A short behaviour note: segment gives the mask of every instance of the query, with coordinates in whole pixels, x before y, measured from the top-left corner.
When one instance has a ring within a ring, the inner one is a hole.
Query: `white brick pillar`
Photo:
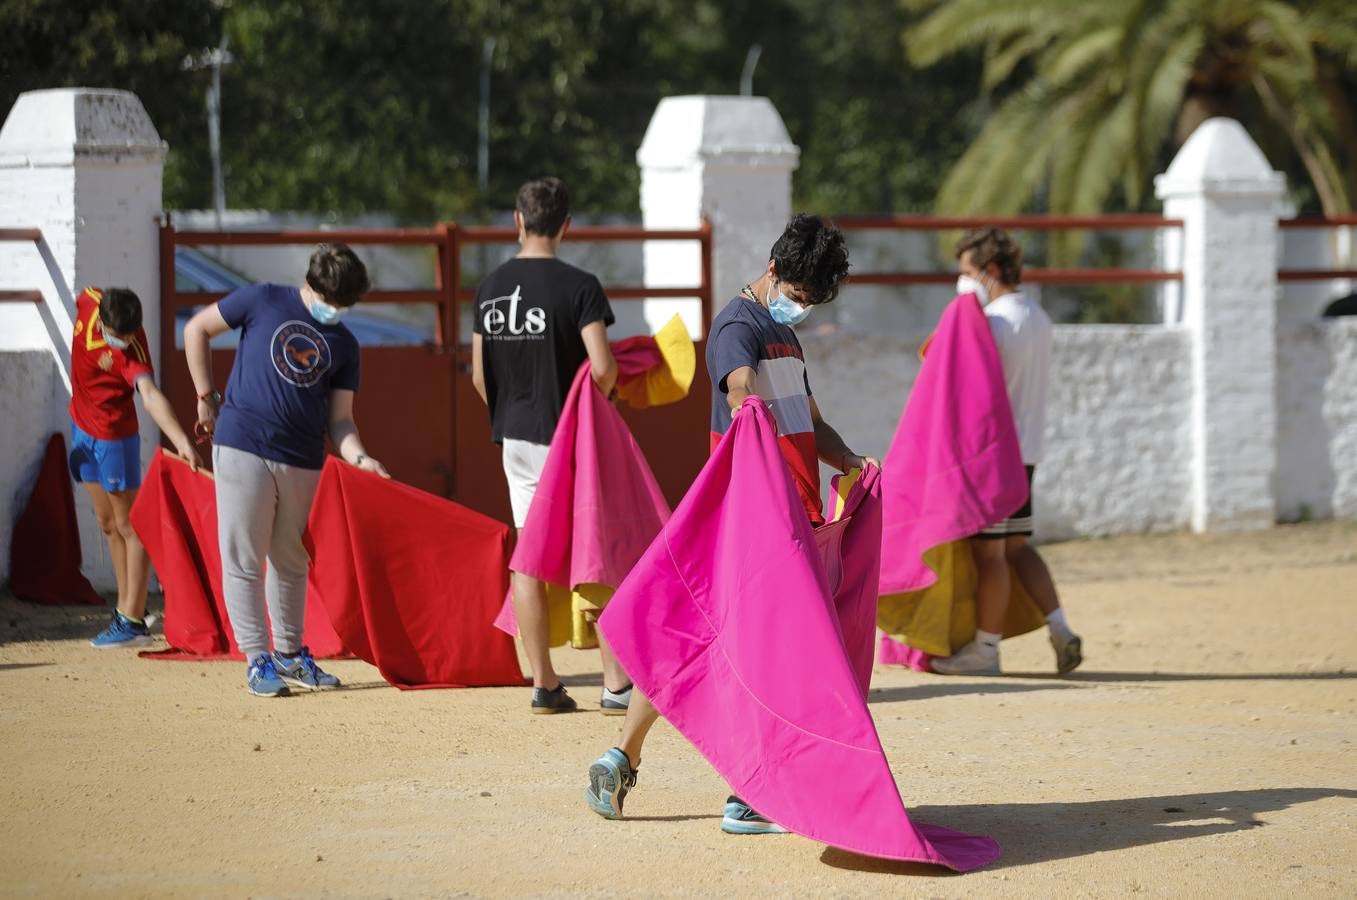
[[[1181,262],[1183,275],[1181,321],[1192,334],[1192,434],[1191,523],[1195,531],[1264,528],[1274,525],[1276,512],[1274,477],[1277,459],[1276,398],[1276,314],[1278,233],[1277,220],[1286,179],[1272,168],[1242,126],[1232,119],[1214,118],[1203,123],[1182,147],[1166,173],[1156,178],[1156,191],[1167,217],[1183,219]]]
[[[713,284],[715,313],[748,281],[758,276],[766,265],[771,247],[791,216],[791,177],[799,162],[799,148],[792,143],[780,115],[767,98],[735,96],[686,96],[663,98],[654,113],[636,158],[641,168],[641,205],[646,228],[697,228],[705,215],[713,224]],[[645,248],[645,281],[647,286],[684,286],[698,283],[701,252],[695,243],[649,242]],[[652,300],[645,303],[644,317],[653,330],[678,311],[695,337],[704,336],[706,323],[698,323],[697,304],[680,300]]]
[[[152,358],[159,369],[160,303],[157,217],[162,211],[162,171],[166,148],[139,99],[127,91],[79,88],[27,92],[19,96],[0,130],[0,227],[38,228],[43,234],[42,245],[0,243],[0,285],[7,289],[39,289],[44,295],[42,307],[0,303],[0,352],[46,351],[55,362],[56,378],[45,409],[28,411],[41,425],[43,443],[50,430],[68,432],[69,362],[74,293],[87,285],[129,287],[141,298]],[[87,501],[76,497],[87,573],[99,588],[113,585],[112,569]],[[42,447],[10,447],[8,439],[0,434],[0,447],[15,453],[31,453],[34,461],[29,474],[17,474],[15,484],[0,484],[0,513],[8,524],[19,511],[12,504],[16,491],[25,498],[36,466]],[[143,464],[159,441],[159,431],[142,413]]]

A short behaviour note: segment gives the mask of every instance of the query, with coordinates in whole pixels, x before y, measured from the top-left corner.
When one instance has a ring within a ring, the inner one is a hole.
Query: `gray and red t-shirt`
[[[816,526],[823,522],[818,473],[818,456],[810,407],[811,392],[801,346],[792,328],[775,322],[768,310],[758,303],[736,296],[713,321],[706,351],[706,362],[713,388],[711,430],[711,442],[713,449],[731,425],[726,377],[736,369],[748,366],[756,371],[751,390],[769,405],[778,427],[778,443],[809,517]]]

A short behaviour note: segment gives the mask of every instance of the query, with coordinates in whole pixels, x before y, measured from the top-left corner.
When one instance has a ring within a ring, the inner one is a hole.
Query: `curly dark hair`
[[[143,312],[140,298],[128,288],[108,288],[104,292],[99,305],[99,318],[105,329],[119,335],[132,335],[143,325]]]
[[[310,259],[306,283],[329,303],[341,307],[350,307],[357,303],[371,286],[365,266],[349,246],[341,243],[319,244]]]
[[[842,232],[831,223],[817,215],[800,213],[793,216],[771,250],[770,255],[777,278],[803,289],[810,304],[817,305],[829,303],[837,297],[841,283],[849,272],[848,253]]]
[[[988,227],[968,231],[956,245],[956,258],[960,258],[968,249],[972,254],[972,260],[977,269],[982,269],[991,263],[998,265],[1001,280],[1004,284],[1016,286],[1021,283],[1022,271],[1022,257],[1021,248],[1003,229]]]

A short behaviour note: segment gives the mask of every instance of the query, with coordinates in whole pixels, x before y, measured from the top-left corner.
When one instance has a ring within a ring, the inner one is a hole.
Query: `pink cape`
[[[1028,486],[1000,358],[986,317],[975,295],[966,293],[949,304],[926,348],[927,354],[886,457],[881,591],[883,596],[927,589],[939,576],[923,562],[925,551],[972,535],[1015,511],[1023,504]],[[929,654],[882,634],[878,661],[929,671]]]
[[[1026,499],[1026,476],[999,355],[988,322],[974,294],[957,297],[944,311],[910,396],[884,464],[881,592],[887,594],[919,590],[935,583],[938,577],[922,560],[926,550],[975,534],[1016,511]]]
[[[588,362],[579,369],[565,402],[529,514],[509,564],[509,569],[570,590],[585,584],[617,588],[639,559],[669,516],[670,509],[643,454],[619,412],[602,395],[592,381]],[[662,362],[653,338],[643,337],[618,342],[613,348],[622,379],[639,375]],[[518,633],[511,597],[507,597],[494,623],[512,636]]]
[[[661,713],[690,740],[742,798],[773,821],[814,840],[875,857],[939,864],[961,871],[983,866],[998,857],[998,845],[990,839],[910,822],[865,702],[863,671],[850,660],[845,645],[870,648],[871,635],[846,595],[870,590],[873,579],[850,560],[838,577],[847,616],[840,618],[818,544],[777,445],[776,426],[761,400],[750,396],[669,522],[618,590],[599,622],[620,662]],[[871,526],[872,508],[866,489],[839,542],[879,541]]]

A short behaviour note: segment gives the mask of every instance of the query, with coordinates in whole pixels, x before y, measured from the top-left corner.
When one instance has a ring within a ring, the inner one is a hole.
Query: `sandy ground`
[[[1055,679],[1044,634],[1005,643],[1006,678],[947,678],[879,668],[871,705],[903,795],[915,819],[996,836],[1005,850],[997,864],[968,876],[853,857],[795,836],[730,837],[717,828],[726,788],[700,757],[665,724],[657,728],[624,822],[596,819],[581,802],[587,764],[613,741],[619,721],[594,714],[530,717],[526,689],[398,692],[361,661],[340,661],[330,667],[349,684],[345,691],[275,700],[250,698],[238,664],[149,661],[85,645],[105,616],[97,610],[43,609],[0,599],[0,893],[10,896],[810,896],[1164,896],[1351,897],[1357,895],[1357,523],[1295,526],[1244,536],[1126,538],[1046,547],[1073,625],[1084,635],[1088,663],[1070,678]],[[558,657],[577,698],[596,703],[599,682],[595,655],[561,650]]]

